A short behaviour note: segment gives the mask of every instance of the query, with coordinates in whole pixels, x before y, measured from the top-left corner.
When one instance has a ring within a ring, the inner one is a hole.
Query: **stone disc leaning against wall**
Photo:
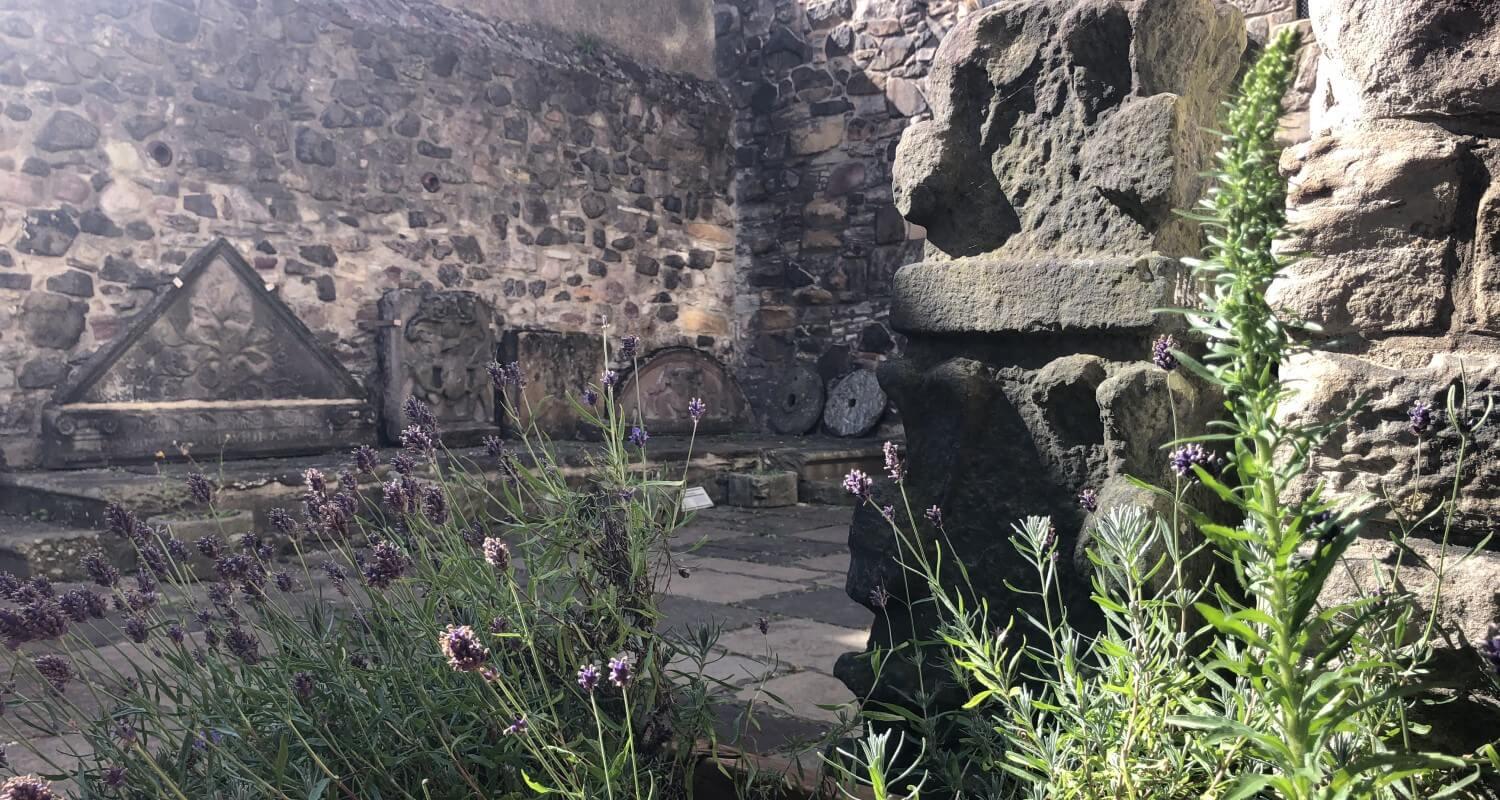
[[[833,434],[845,437],[857,437],[867,435],[876,427],[884,413],[887,403],[887,396],[881,388],[874,372],[869,370],[858,370],[839,380],[829,393],[823,416],[825,427]]]
[[[817,372],[803,364],[796,364],[788,370],[786,376],[774,387],[767,416],[768,425],[776,434],[799,435],[808,433],[817,425],[823,414],[826,393],[822,378]]]

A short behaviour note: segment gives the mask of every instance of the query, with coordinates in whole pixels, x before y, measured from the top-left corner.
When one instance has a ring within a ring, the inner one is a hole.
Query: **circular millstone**
[[[787,435],[799,435],[807,433],[816,426],[823,413],[825,394],[823,381],[815,371],[804,365],[798,364],[790,369],[785,377],[773,390],[771,409],[768,415],[768,424],[774,432]]]
[[[880,387],[874,372],[866,370],[860,370],[850,374],[835,384],[829,394],[823,417],[824,424],[835,436],[856,437],[866,435],[876,426],[883,414],[887,403],[887,397]]]

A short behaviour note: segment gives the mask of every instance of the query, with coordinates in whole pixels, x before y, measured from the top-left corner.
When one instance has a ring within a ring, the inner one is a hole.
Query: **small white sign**
[[[704,488],[696,486],[688,488],[684,494],[682,502],[682,510],[690,512],[714,507],[714,503],[707,494]]]

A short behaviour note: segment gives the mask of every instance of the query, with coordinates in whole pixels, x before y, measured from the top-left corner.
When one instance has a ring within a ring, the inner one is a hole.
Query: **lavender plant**
[[[662,476],[647,462],[645,426],[621,413],[615,374],[607,372],[600,386],[580,387],[575,410],[603,433],[603,444],[584,468],[568,468],[520,413],[512,419],[525,433],[517,443],[490,438],[479,457],[447,449],[432,411],[415,398],[407,402],[403,449],[382,466],[377,450],[360,448],[336,478],[307,469],[302,513],[271,512],[271,525],[292,551],[286,564],[263,535],[181,541],[117,506],[109,511],[110,530],[137,566],[129,575],[101,551],[83,558],[95,587],[56,593],[45,579],[0,578],[0,594],[17,608],[0,612],[18,684],[5,700],[0,723],[21,741],[63,732],[83,737],[75,762],[41,752],[52,772],[33,781],[71,779],[79,798],[453,798],[486,798],[548,793],[583,799],[677,797],[686,792],[694,739],[711,738],[713,681],[701,669],[712,661],[713,636],[673,638],[658,630],[660,590],[673,570],[667,538],[678,524],[683,478]],[[526,377],[517,364],[490,365],[497,392],[521,399]],[[217,495],[196,472],[189,489],[210,505]],[[3,797],[30,797],[31,785],[16,777]],[[697,398],[685,411],[696,423],[706,408]]]

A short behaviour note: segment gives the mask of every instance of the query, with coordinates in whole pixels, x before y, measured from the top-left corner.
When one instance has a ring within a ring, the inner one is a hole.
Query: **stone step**
[[[88,552],[107,543],[101,538],[106,535],[97,529],[47,520],[44,515],[24,516],[0,513],[0,572],[10,572],[21,577],[44,576],[54,581],[74,581],[87,579],[79,564],[81,557]]]

